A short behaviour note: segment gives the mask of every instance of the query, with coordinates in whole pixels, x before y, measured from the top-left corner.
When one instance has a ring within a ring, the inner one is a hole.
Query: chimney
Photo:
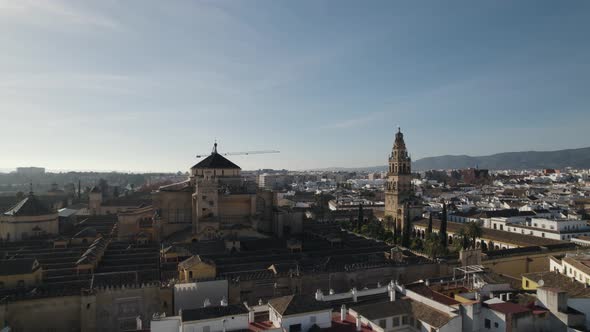
[[[357,290],[355,286],[351,291],[352,296],[353,300],[353,302],[357,302]]]
[[[388,285],[389,298],[390,302],[395,302],[396,298],[395,287],[393,287],[390,285],[389,287]]]
[[[250,309],[248,313],[248,319],[249,323],[254,323],[255,319],[255,311],[252,309]]]
[[[144,329],[142,327],[142,321],[140,316],[137,316],[136,319],[136,329],[138,330],[140,330]]]
[[[317,289],[315,295],[316,302],[317,301],[322,301],[323,299],[323,294],[321,290],[322,289]]]
[[[362,327],[360,318],[357,314],[356,321],[356,331],[361,331],[362,328],[360,327]]]
[[[228,302],[226,298],[224,297],[223,297],[220,302],[220,305],[223,307],[228,306]]]
[[[347,314],[346,304],[345,306],[344,303],[341,307],[340,314],[341,321],[345,321]]]
[[[206,298],[204,301],[203,307],[205,308],[210,306],[211,304],[210,300],[208,299],[210,298]]]

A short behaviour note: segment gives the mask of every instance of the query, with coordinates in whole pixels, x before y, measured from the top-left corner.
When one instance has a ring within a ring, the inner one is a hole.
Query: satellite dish
[[[544,282],[541,278],[541,280],[539,280],[537,284],[538,284],[539,287],[543,287],[544,286]]]

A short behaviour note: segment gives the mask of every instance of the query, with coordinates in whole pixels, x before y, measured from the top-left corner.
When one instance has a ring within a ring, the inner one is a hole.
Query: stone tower
[[[385,195],[385,216],[391,216],[396,223],[398,230],[402,230],[405,223],[406,211],[409,207],[410,202],[413,196],[413,191],[411,181],[411,158],[409,157],[401,130],[398,127],[398,132],[396,133],[395,140],[392,152],[389,158],[389,166],[387,176]]]

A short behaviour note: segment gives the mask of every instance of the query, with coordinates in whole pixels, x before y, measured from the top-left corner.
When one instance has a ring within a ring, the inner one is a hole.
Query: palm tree
[[[457,250],[466,249],[469,247],[469,237],[468,233],[467,228],[466,226],[462,226],[456,234],[456,236],[460,241],[454,242],[458,245],[454,246]]]
[[[439,235],[435,233],[433,233],[429,235],[424,242],[424,247],[425,253],[431,257],[433,259],[435,259],[445,253],[445,248],[442,244],[442,242],[440,239]]]
[[[465,231],[467,236],[472,239],[472,248],[475,249],[476,247],[476,240],[477,238],[481,238],[483,232],[481,226],[476,222],[469,222],[466,226],[466,231]]]

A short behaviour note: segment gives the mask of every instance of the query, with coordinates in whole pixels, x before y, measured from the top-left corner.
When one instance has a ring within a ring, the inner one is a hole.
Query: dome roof
[[[190,169],[241,169],[241,168],[220,154],[214,149],[214,152],[203,160],[196,164]]]
[[[4,212],[4,215],[11,216],[35,216],[46,215],[55,213],[57,212],[53,211],[42,202],[32,193],[30,194],[12,207],[8,211]]]

